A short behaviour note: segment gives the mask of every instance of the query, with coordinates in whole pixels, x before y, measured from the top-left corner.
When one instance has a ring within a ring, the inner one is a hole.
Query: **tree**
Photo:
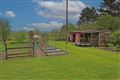
[[[114,17],[110,15],[101,15],[103,16],[99,16],[97,19],[96,25],[97,23],[97,26],[98,24],[97,29],[104,30],[111,30],[112,32],[118,30],[120,27],[120,18],[118,17]]]
[[[95,21],[97,16],[97,13],[94,7],[91,8],[87,7],[84,9],[83,9],[80,15],[79,20],[77,23],[78,25],[83,24],[90,23]]]
[[[115,16],[119,16],[120,18],[120,0],[116,0],[113,4],[113,12]]]
[[[0,20],[0,32],[1,38],[5,47],[6,58],[7,60],[7,45],[6,41],[8,40],[11,30],[9,29],[11,28],[9,22],[6,20]]]
[[[8,21],[6,20],[0,20],[0,29],[1,37],[3,42],[6,42],[10,34],[10,25]]]
[[[103,0],[103,4],[102,2],[100,7],[102,7],[98,10],[103,14],[106,14],[116,16],[120,16],[120,1],[118,0]]]

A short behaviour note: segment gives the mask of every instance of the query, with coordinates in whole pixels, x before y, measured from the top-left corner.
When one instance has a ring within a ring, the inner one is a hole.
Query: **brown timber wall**
[[[99,42],[99,46],[102,47],[106,47],[108,43],[109,33],[107,32],[100,32],[99,35],[99,39],[100,37]]]

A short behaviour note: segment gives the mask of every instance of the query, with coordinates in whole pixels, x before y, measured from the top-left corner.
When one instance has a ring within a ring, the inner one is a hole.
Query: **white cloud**
[[[5,14],[6,17],[8,17],[12,18],[16,16],[16,14],[12,11],[6,11]]]
[[[23,30],[26,31],[33,31],[34,29],[35,28],[28,27],[24,27]]]
[[[23,30],[27,31],[31,30],[35,30],[36,29],[40,31],[49,31],[59,29],[63,26],[63,23],[61,23],[54,21],[49,22],[51,23],[31,23],[27,25],[29,27],[24,27]]]
[[[60,18],[65,18],[65,14],[66,16],[65,12],[66,6],[66,2],[65,1],[67,0],[62,0],[61,2],[49,1],[34,0],[32,1],[35,2],[36,2],[38,6],[38,9],[36,13],[41,16],[45,17]],[[87,7],[84,3],[78,0],[74,1],[72,0],[70,1],[69,2],[68,8],[69,14],[69,18],[77,18],[78,16],[79,14],[80,16],[81,11],[85,8]],[[41,9],[42,8],[44,9]]]

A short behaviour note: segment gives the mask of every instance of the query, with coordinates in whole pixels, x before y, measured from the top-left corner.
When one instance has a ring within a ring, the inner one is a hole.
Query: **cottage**
[[[70,42],[74,42],[76,45],[80,45],[84,43],[93,45],[94,46],[98,46],[103,47],[107,46],[108,40],[109,35],[111,31],[107,30],[86,30],[82,31],[78,31],[70,32],[69,40]]]

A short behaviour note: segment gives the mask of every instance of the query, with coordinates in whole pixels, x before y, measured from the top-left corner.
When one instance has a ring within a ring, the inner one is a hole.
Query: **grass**
[[[0,43],[0,53],[3,52],[4,48],[4,46],[1,40]]]
[[[61,79],[66,80],[119,80],[120,78],[120,71],[119,58],[120,58],[118,54],[108,51],[106,51],[94,48],[85,48],[73,46],[73,45],[69,43],[67,46],[67,50],[69,53],[68,55],[60,56],[39,57],[25,58],[10,59],[5,61],[5,60],[0,62],[2,66],[1,76],[0,76],[2,80],[57,80]],[[49,43],[59,48],[64,49],[64,42],[55,42],[56,44],[51,43]]]

